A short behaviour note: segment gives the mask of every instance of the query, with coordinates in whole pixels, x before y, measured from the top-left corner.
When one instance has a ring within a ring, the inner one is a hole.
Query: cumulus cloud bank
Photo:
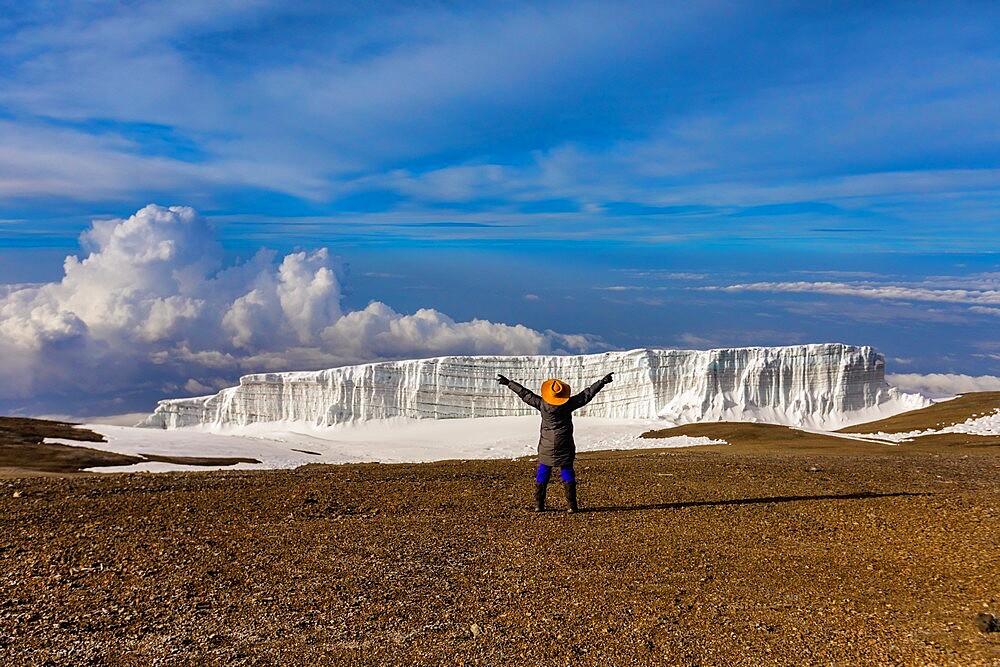
[[[886,379],[890,384],[908,392],[917,392],[933,398],[952,396],[963,393],[989,391],[1000,391],[1000,377],[987,375],[975,376],[947,373],[949,374],[887,374]]]
[[[231,383],[242,372],[326,367],[377,360],[453,354],[532,354],[578,352],[601,346],[592,336],[570,336],[481,320],[458,322],[431,308],[403,315],[377,300],[360,311],[344,312],[341,306],[342,271],[338,261],[325,249],[293,253],[280,258],[266,249],[244,263],[225,266],[221,248],[208,225],[192,208],[149,205],[127,219],[96,221],[81,238],[87,257],[67,256],[62,281],[37,285],[7,287],[0,299],[0,404],[11,410],[93,411],[142,407],[165,395],[206,393]]]

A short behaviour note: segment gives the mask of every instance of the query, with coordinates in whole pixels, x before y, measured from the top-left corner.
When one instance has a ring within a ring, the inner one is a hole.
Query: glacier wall
[[[261,373],[241,377],[239,385],[209,396],[161,401],[153,414],[140,425],[155,428],[244,426],[262,422],[305,422],[318,426],[399,417],[440,419],[523,415],[535,412],[494,379],[499,372],[537,391],[542,381],[553,376],[568,382],[576,392],[613,370],[616,379],[576,415],[628,419],[661,419],[674,423],[726,420],[772,422],[831,429],[926,405],[921,396],[901,394],[884,383],[884,357],[871,347],[839,344],[814,344],[783,347],[694,350],[643,349],[578,356],[452,356],[415,360],[372,363],[310,372]]]

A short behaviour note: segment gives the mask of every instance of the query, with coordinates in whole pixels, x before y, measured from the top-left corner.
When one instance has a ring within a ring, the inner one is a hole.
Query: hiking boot
[[[536,482],[534,497],[535,505],[534,509],[536,512],[540,512],[544,511],[547,488],[547,483]]]
[[[575,513],[579,511],[577,503],[576,482],[564,482],[564,491],[567,503],[567,513]]]

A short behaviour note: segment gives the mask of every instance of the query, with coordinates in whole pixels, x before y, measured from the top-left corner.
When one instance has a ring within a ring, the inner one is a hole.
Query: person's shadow
[[[766,504],[807,501],[836,500],[859,500],[879,498],[926,496],[933,495],[927,492],[890,492],[886,493],[868,492],[856,492],[858,493],[802,496],[781,496],[754,498],[688,501],[625,506],[581,507],[579,512],[614,512],[679,509],[694,507],[709,507],[716,506]]]

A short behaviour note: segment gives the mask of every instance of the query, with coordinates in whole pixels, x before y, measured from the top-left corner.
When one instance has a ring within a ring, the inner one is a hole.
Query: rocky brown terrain
[[[0,479],[0,663],[15,665],[975,665],[1000,665],[1000,637],[980,614],[1000,614],[1000,444],[898,446],[787,442],[777,451],[763,435],[730,446],[584,454],[578,460],[582,513],[566,515],[558,483],[550,487],[551,512],[527,512],[533,481],[532,461],[453,461],[429,464],[309,466],[292,471],[145,473]]]

